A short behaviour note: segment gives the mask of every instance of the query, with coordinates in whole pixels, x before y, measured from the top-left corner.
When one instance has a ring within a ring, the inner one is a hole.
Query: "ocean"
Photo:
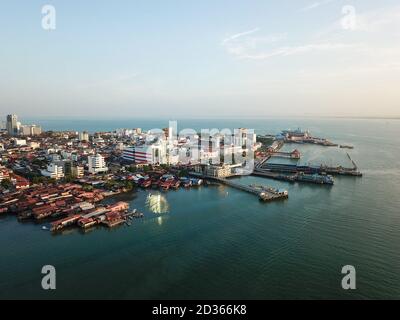
[[[298,148],[304,157],[301,161],[308,163],[346,164],[348,152],[363,174],[363,178],[335,177],[335,185],[330,187],[310,184],[290,183],[252,176],[237,178],[238,182],[245,184],[263,184],[289,190],[288,200],[262,204],[254,195],[224,186],[212,186],[164,192],[151,190],[122,195],[117,198],[129,202],[131,207],[144,212],[145,217],[134,221],[131,226],[122,226],[111,230],[100,227],[85,233],[74,228],[56,236],[41,229],[41,225],[33,222],[19,223],[13,215],[0,216],[0,298],[101,299],[392,299],[400,297],[400,143],[400,120],[324,119],[177,120],[179,128],[253,128],[258,134],[277,133],[283,129],[309,129],[313,135],[327,138],[333,142],[354,145],[354,150],[304,145],[286,145],[287,150]],[[46,130],[106,131],[124,127],[161,128],[168,126],[168,120],[127,119],[123,120],[57,120],[35,121]],[[41,288],[42,265],[52,265],[56,268],[57,290],[46,291]],[[341,268],[346,265],[353,265],[356,270],[357,289],[343,290]]]

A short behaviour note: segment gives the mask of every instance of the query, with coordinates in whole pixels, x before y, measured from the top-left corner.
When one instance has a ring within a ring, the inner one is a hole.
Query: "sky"
[[[0,117],[11,112],[27,118],[89,118],[96,119],[146,117],[201,118],[252,118],[282,116],[400,117],[400,2],[396,0],[275,0],[188,0],[104,1],[46,0],[42,1],[0,0]],[[41,13],[44,4],[55,7],[55,25],[50,25],[48,12]]]

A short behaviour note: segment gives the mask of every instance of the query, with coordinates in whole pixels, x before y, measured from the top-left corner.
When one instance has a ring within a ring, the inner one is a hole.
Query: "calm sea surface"
[[[255,196],[223,186],[164,192],[143,191],[119,197],[145,213],[145,219],[135,221],[130,227],[124,225],[111,230],[100,228],[84,233],[74,229],[59,235],[53,235],[34,222],[18,223],[13,216],[0,216],[0,298],[125,298],[129,299],[160,298],[173,299],[220,298],[267,299],[276,298],[333,299],[400,298],[400,121],[388,120],[269,119],[265,120],[178,120],[179,128],[255,128],[257,133],[277,133],[280,129],[297,128],[310,129],[313,135],[325,137],[335,142],[355,145],[355,150],[311,146],[285,145],[288,150],[298,147],[304,156],[303,162],[348,165],[346,151],[350,154],[364,174],[363,178],[336,177],[334,187],[305,184],[293,184],[255,177],[244,177],[237,180],[244,184],[259,183],[289,190],[289,200],[262,204]],[[47,130],[111,130],[124,127],[160,128],[168,126],[168,121],[131,120],[113,121],[54,120],[38,122]],[[41,267],[48,264],[55,265],[57,272],[57,290],[49,292],[41,289]],[[345,265],[354,265],[357,271],[357,289],[352,291],[341,290],[341,268]]]

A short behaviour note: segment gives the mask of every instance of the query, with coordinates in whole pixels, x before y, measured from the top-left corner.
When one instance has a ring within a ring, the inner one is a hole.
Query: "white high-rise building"
[[[160,140],[155,143],[149,144],[137,145],[130,147],[126,147],[123,152],[122,157],[125,161],[134,162],[138,164],[150,164],[154,165],[159,164],[167,164],[168,162],[167,148],[167,144],[165,140]]]
[[[21,135],[28,136],[40,135],[42,132],[42,130],[40,126],[32,125],[22,125],[19,130],[19,133],[20,131]]]
[[[97,154],[93,156],[88,156],[88,169],[89,173],[95,174],[97,173],[106,172],[108,171],[108,167],[107,167],[103,156],[99,154]]]

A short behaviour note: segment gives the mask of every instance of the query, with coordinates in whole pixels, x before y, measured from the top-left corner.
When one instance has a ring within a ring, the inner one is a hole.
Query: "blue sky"
[[[0,114],[16,113],[23,117],[92,117],[96,118],[125,117],[223,117],[316,116],[399,116],[400,84],[400,6],[398,1],[348,0],[256,1],[247,0],[157,1],[42,1],[0,0]],[[56,8],[56,30],[49,31],[43,30],[41,7],[47,3]],[[356,14],[353,20],[347,20],[352,12]]]

